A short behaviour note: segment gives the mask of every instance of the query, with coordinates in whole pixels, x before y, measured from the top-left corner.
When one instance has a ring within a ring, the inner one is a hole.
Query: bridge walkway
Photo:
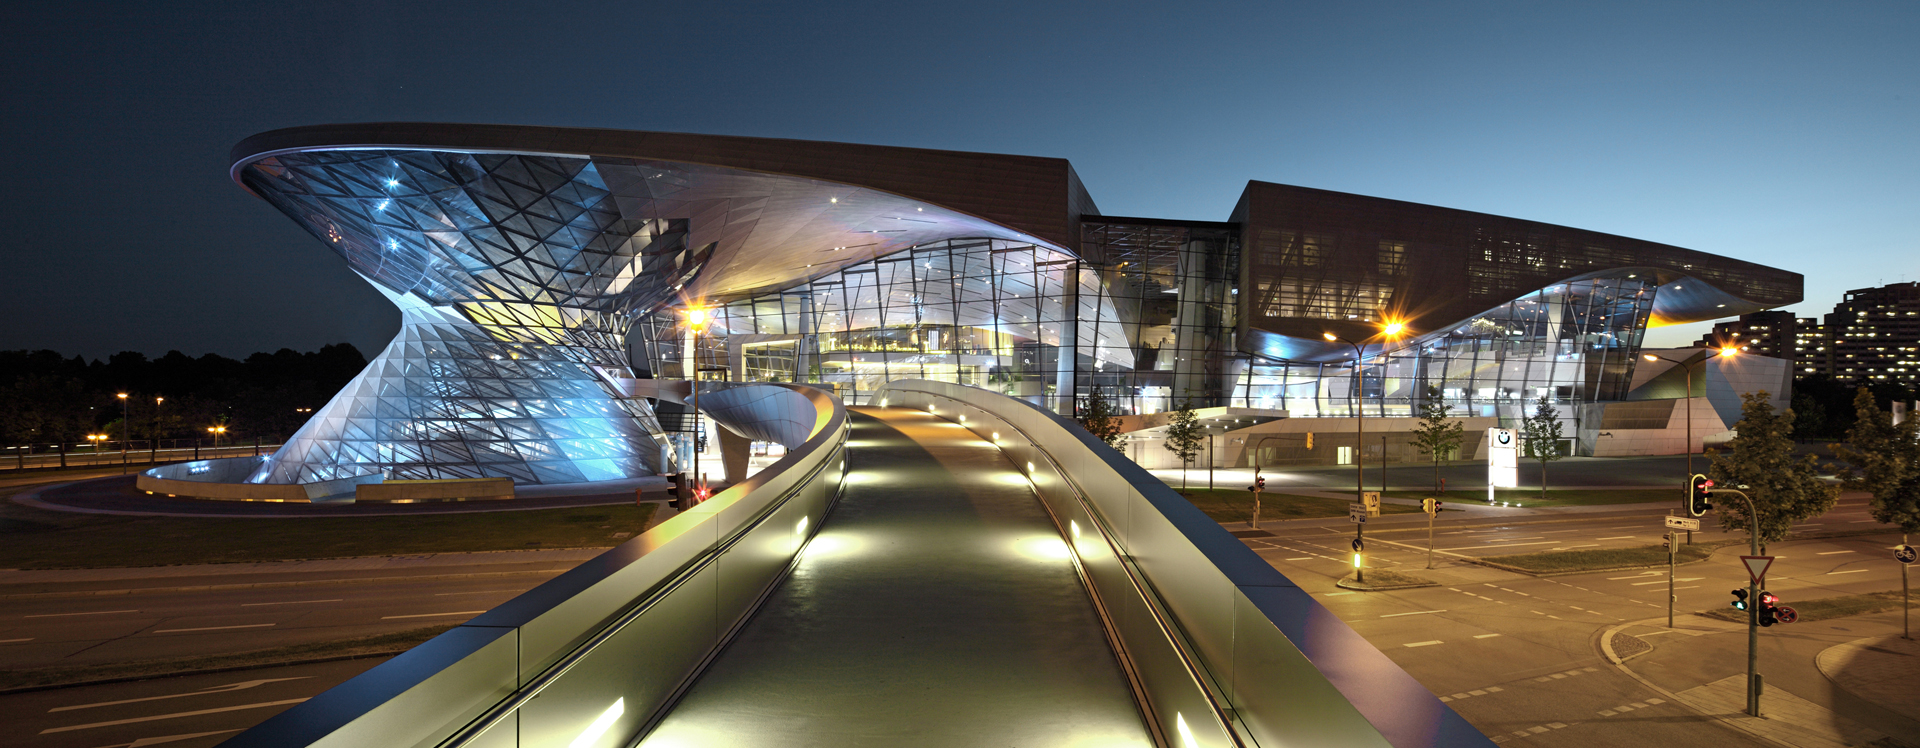
[[[913,409],[853,408],[848,487],[792,573],[642,744],[648,746],[1111,746],[1152,744],[1130,689],[1074,568],[1067,547],[1021,473],[998,449],[957,425]]]

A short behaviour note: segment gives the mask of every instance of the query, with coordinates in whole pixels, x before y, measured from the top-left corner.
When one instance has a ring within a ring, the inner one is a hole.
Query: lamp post
[[[1679,360],[1646,352],[1642,357],[1648,361],[1665,360],[1680,365],[1685,375],[1686,389],[1686,397],[1682,399],[1686,407],[1686,431],[1687,481],[1691,481],[1691,477],[1694,473],[1692,460],[1694,439],[1691,427],[1691,400],[1692,396],[1691,375],[1693,364],[1706,361],[1706,357],[1702,357],[1698,362],[1692,362],[1690,357],[1686,360]],[[1738,353],[1740,349],[1729,347],[1724,347],[1718,350],[1718,356],[1730,358]]]
[[[152,439],[150,443],[150,464],[157,463],[157,446],[159,431],[158,423],[160,416],[160,407],[164,400],[164,396],[155,396],[156,408],[154,413],[152,433]]]
[[[1356,502],[1364,502],[1364,462],[1362,458],[1364,447],[1364,430],[1363,373],[1364,351],[1361,345],[1330,332],[1325,332],[1322,337],[1330,342],[1341,342],[1352,346],[1355,357],[1355,377],[1352,392],[1356,418],[1356,437],[1354,457],[1356,468]],[[1356,523],[1355,573],[1357,582],[1364,583],[1363,552],[1361,548],[1364,535],[1364,523]],[[1384,337],[1390,342],[1405,329],[1400,322],[1389,322],[1379,333],[1365,340]]]
[[[207,430],[213,434],[213,445],[214,457],[217,457],[217,452],[220,442],[220,436],[224,434],[227,429],[224,425],[207,428]]]
[[[687,309],[687,323],[691,334],[691,365],[690,382],[692,415],[696,428],[693,448],[694,478],[696,486],[704,487],[703,475],[700,470],[700,461],[703,432],[698,405],[699,360],[698,339],[709,318],[706,309],[694,304]]]
[[[129,393],[122,392],[117,394],[123,406],[122,462],[123,474],[126,470],[127,458],[127,453],[130,437],[130,424],[128,404],[129,400]]]

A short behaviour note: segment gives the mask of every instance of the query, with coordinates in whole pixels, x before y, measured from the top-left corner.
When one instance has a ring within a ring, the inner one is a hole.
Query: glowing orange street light
[[[224,434],[227,429],[225,426],[217,426],[213,427],[209,427],[207,430],[214,435],[214,449],[218,450],[220,436]]]

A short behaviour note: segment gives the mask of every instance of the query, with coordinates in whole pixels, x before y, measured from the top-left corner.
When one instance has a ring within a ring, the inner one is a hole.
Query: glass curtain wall
[[[1099,274],[1071,255],[1035,245],[1004,240],[962,239],[923,245],[835,272],[788,289],[718,304],[709,333],[701,334],[695,356],[677,308],[651,316],[638,323],[639,350],[651,371],[664,378],[679,378],[696,369],[704,379],[823,383],[851,404],[863,404],[887,380],[922,378],[992,388],[1062,412],[1070,412],[1078,371],[1131,370],[1127,337],[1112,307],[1103,309]]]
[[[1087,329],[1097,352],[1091,369],[1083,369],[1078,384],[1081,397],[1094,387],[1121,413],[1147,414],[1176,409],[1185,400],[1195,407],[1224,406],[1243,357],[1236,354],[1239,238],[1235,228],[1221,224],[1114,219],[1102,222],[1088,220],[1082,224],[1082,252],[1091,267],[1098,268],[1099,330]],[[1114,367],[1106,363],[1126,360],[1131,366]]]
[[[1413,416],[1429,387],[1438,387],[1456,414],[1519,419],[1529,403],[1544,395],[1558,405],[1624,399],[1631,382],[1632,369],[1652,307],[1656,284],[1652,279],[1601,277],[1555,284],[1461,322],[1452,328],[1419,336],[1383,352],[1372,346],[1356,380],[1353,363],[1256,362],[1234,390],[1235,405],[1288,410],[1293,417],[1350,416],[1361,407],[1367,416]],[[1574,416],[1572,408],[1560,407],[1563,416]]]

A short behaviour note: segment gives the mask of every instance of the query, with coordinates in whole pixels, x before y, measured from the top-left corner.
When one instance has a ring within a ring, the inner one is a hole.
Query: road
[[[0,744],[22,748],[133,748],[158,744],[173,748],[204,748],[218,744],[239,732],[387,660],[379,657],[222,673],[214,673],[13,694],[0,697]]]
[[[1600,652],[1599,638],[1612,628],[1650,619],[1663,629],[1668,581],[1665,568],[1536,578],[1463,562],[1462,557],[1658,543],[1664,507],[1608,507],[1584,517],[1561,511],[1527,517],[1447,520],[1436,529],[1437,569],[1426,571],[1426,527],[1419,516],[1368,529],[1369,567],[1400,569],[1441,582],[1442,586],[1365,594],[1337,588],[1333,583],[1351,571],[1351,526],[1321,521],[1267,524],[1270,533],[1242,539],[1489,735],[1502,742],[1525,740],[1529,745],[1748,744],[1753,738],[1707,718],[1613,666]],[[1784,542],[1769,549],[1778,557],[1768,586],[1787,601],[1899,588],[1899,573],[1886,548],[1899,540],[1896,532],[1874,535]],[[1673,581],[1679,614],[1728,605],[1731,589],[1746,585],[1747,575],[1737,558],[1745,547],[1731,545],[1701,563],[1678,567]],[[1763,661],[1762,671],[1775,673],[1770,686],[1827,706],[1836,703],[1825,680],[1804,664],[1802,653]],[[1864,499],[1852,498],[1805,530],[1844,530],[1878,527],[1864,520]],[[1700,656],[1744,672],[1744,633],[1724,636]],[[1812,630],[1775,627],[1761,637],[1771,642]],[[1678,686],[1687,678],[1673,675],[1670,655],[1661,676]]]
[[[219,654],[380,634],[440,624],[459,623],[599,553],[600,549],[455,554],[124,569],[23,571],[0,571],[0,668],[13,669],[82,665]]]

